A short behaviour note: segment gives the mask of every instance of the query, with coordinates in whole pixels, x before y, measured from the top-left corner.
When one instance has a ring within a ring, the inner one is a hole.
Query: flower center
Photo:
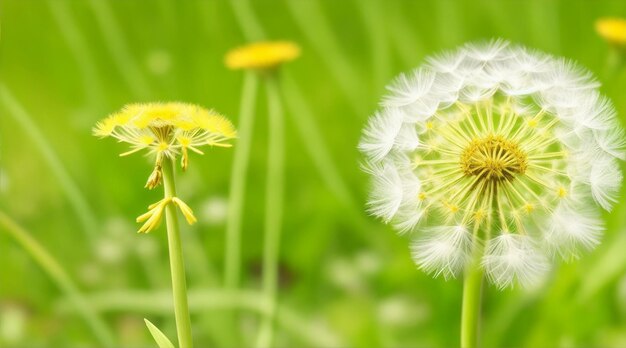
[[[516,175],[520,174],[524,174],[527,168],[527,156],[525,152],[521,150],[517,143],[510,141],[499,135],[490,135],[483,138],[472,140],[461,154],[460,163],[463,173],[467,176],[477,176],[478,180],[498,183],[513,180]]]

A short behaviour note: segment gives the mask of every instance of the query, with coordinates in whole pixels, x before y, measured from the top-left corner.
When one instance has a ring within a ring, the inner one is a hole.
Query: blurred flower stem
[[[28,135],[41,153],[43,158],[47,163],[51,171],[56,177],[67,199],[76,213],[85,233],[89,237],[91,242],[93,242],[99,230],[95,214],[89,205],[87,200],[78,186],[73,180],[52,146],[30,116],[10,92],[6,86],[0,83],[0,99],[8,111],[8,114],[12,116]]]
[[[72,302],[77,311],[82,315],[87,325],[90,327],[101,346],[106,347],[116,347],[114,337],[104,321],[93,309],[91,305],[82,295],[67,273],[52,255],[35,239],[31,235],[8,216],[4,212],[0,211],[0,227],[14,239],[38,264],[50,278]]]
[[[240,283],[241,265],[241,241],[242,215],[246,182],[254,123],[254,108],[258,87],[258,77],[255,71],[247,71],[245,74],[243,90],[240,107],[240,119],[238,127],[238,144],[235,150],[233,166],[231,174],[229,203],[227,220],[226,241],[225,278],[224,282],[226,289],[236,289]]]
[[[463,286],[462,304],[461,325],[461,348],[474,348],[478,347],[480,322],[481,304],[483,280],[483,271],[480,265],[480,261],[483,253],[482,249],[476,245],[473,256],[473,261],[466,271]],[[476,237],[477,229],[474,234]]]
[[[258,87],[258,74],[253,71],[246,71],[240,105],[240,117],[238,127],[238,142],[235,151],[230,183],[230,192],[227,215],[225,257],[224,284],[225,290],[236,290],[239,286],[241,279],[241,234],[243,222],[244,198],[246,190],[246,183],[254,125],[254,108]],[[235,328],[235,321],[236,313],[226,313],[222,320],[223,324],[232,332]],[[234,344],[238,338],[231,336],[229,344]]]
[[[97,109],[101,108],[104,103],[104,95],[101,91],[102,82],[97,70],[94,57],[88,47],[86,39],[81,31],[77,22],[71,13],[69,2],[63,1],[47,0],[48,7],[54,20],[58,26],[62,35],[69,47],[77,65],[81,72],[80,76],[83,78],[85,96],[88,103]]]
[[[190,348],[193,346],[189,311],[187,299],[187,293],[184,262],[177,213],[176,208],[174,204],[168,204],[165,208],[170,264],[176,323],[179,347],[182,348]],[[167,158],[163,160],[162,175],[163,173],[164,199],[176,197],[173,159]]]
[[[348,210],[351,217],[350,221],[355,221],[356,226],[355,230],[362,232],[361,236],[369,242],[375,244],[381,243],[382,235],[375,233],[370,233],[372,229],[372,222],[363,215],[360,203],[357,203],[348,185],[340,173],[331,155],[327,145],[317,124],[313,109],[307,101],[295,80],[287,71],[281,72],[282,77],[284,100],[305,147],[322,179],[334,195]],[[243,32],[246,39],[252,41],[265,39],[266,33],[257,18],[249,1],[245,0],[233,0],[231,4],[237,21]]]
[[[278,264],[283,203],[284,179],[284,123],[278,83],[276,75],[269,72],[265,77],[268,101],[269,127],[268,162],[266,184],[266,200],[265,229],[263,259],[263,271],[262,286],[264,296],[274,303],[278,284]],[[272,305],[264,317],[257,339],[256,346],[260,348],[271,347],[273,340],[275,305]]]

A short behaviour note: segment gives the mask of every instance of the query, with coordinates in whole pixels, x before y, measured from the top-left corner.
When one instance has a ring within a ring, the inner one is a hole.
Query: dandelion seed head
[[[283,63],[294,60],[300,56],[301,50],[297,44],[287,41],[268,41],[264,42],[258,42],[233,49],[226,54],[225,61],[225,65],[229,68],[234,70],[241,69],[256,69],[263,70],[275,68]]]
[[[413,238],[411,253],[417,265],[426,272],[448,278],[458,276],[472,261],[472,250],[482,250],[481,264],[491,282],[503,289],[517,283],[527,286],[537,283],[549,269],[549,255],[570,259],[598,244],[603,230],[598,210],[609,210],[616,201],[623,177],[617,161],[625,158],[626,139],[611,102],[597,91],[598,83],[588,71],[569,61],[514,45],[502,40],[468,44],[456,50],[426,59],[426,65],[392,80],[381,103],[381,110],[372,116],[364,130],[359,148],[366,158],[365,170],[373,177],[367,211],[394,226],[400,233],[410,233]]]

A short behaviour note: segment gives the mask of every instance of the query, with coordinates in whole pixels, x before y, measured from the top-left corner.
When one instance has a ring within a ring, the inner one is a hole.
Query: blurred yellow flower
[[[626,45],[626,19],[618,18],[601,18],[596,21],[595,25],[596,31],[601,37],[611,44],[619,46],[623,46]]]
[[[299,57],[301,52],[300,47],[295,43],[287,41],[269,41],[267,42],[259,42],[236,48],[228,52],[225,58],[225,63],[228,68],[233,69],[269,69],[274,68],[283,63],[291,61]]]
[[[236,130],[228,119],[214,111],[192,104],[172,102],[162,103],[128,104],[118,112],[97,123],[93,130],[94,135],[101,137],[111,137],[131,145],[131,150],[120,155],[125,156],[146,149],[149,154],[156,154],[155,168],[148,180],[146,187],[152,189],[160,183],[162,178],[161,165],[163,157],[175,158],[181,153],[181,165],[185,170],[188,165],[188,149],[201,155],[203,152],[198,148],[205,145],[225,147],[233,146],[227,142],[236,137]]]

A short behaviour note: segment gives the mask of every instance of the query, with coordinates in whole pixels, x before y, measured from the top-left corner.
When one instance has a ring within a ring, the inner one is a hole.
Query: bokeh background
[[[622,118],[626,117],[625,74],[615,59],[621,54],[596,35],[594,23],[599,17],[626,17],[626,1],[544,0],[515,1],[301,0],[154,0],[3,0],[1,4],[0,72],[0,210],[15,221],[53,256],[105,323],[120,347],[150,347],[155,346],[142,320],[147,317],[173,339],[175,333],[169,288],[169,271],[164,227],[148,235],[137,235],[134,218],[161,195],[142,188],[151,166],[143,156],[117,157],[125,147],[109,139],[101,141],[91,135],[91,128],[97,120],[130,102],[182,100],[217,109],[237,123],[243,74],[223,67],[223,56],[229,49],[259,39],[289,39],[302,45],[303,57],[282,67],[281,83],[286,125],[286,199],[280,257],[280,281],[276,347],[449,347],[458,345],[461,289],[460,280],[432,279],[416,269],[410,258],[407,239],[364,213],[368,177],[359,170],[358,139],[366,118],[375,111],[386,84],[395,75],[420,65],[425,56],[469,41],[500,37],[577,61],[599,76],[603,92],[613,100]],[[262,250],[267,137],[266,89],[261,88],[257,100],[243,227],[243,291],[233,294],[223,290],[225,223],[233,149],[208,150],[205,156],[192,156],[190,170],[178,178],[180,195],[195,209],[200,223],[182,227],[197,347],[251,346],[257,333]],[[485,347],[626,347],[626,203],[623,198],[606,218],[607,230],[601,246],[579,260],[558,266],[543,286],[529,291],[485,289],[482,332]],[[68,297],[17,240],[0,225],[0,347],[98,347],[95,336]],[[221,319],[236,307],[236,326],[224,326]]]

